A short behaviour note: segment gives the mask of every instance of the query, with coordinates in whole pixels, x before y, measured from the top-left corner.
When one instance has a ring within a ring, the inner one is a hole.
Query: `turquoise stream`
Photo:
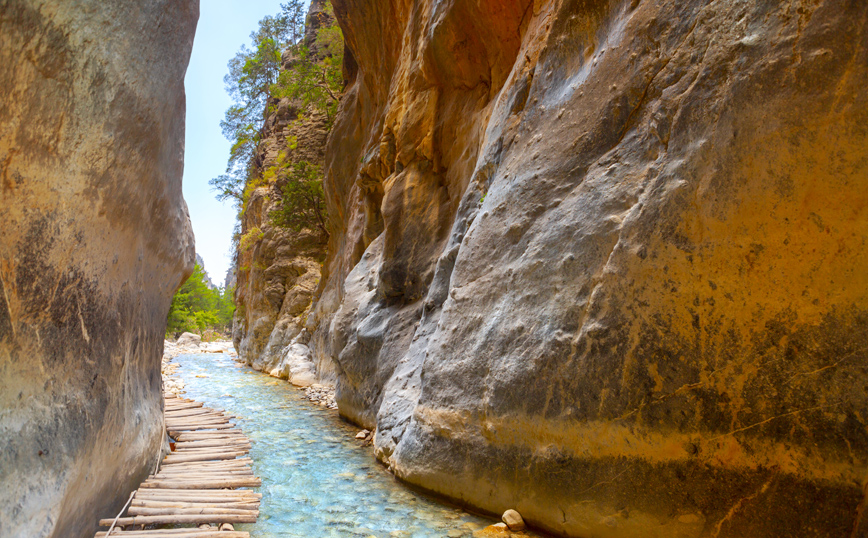
[[[336,412],[327,410],[305,399],[302,391],[285,382],[236,364],[227,354],[181,355],[174,360],[180,365],[177,374],[186,384],[186,396],[240,417],[238,423],[253,443],[250,454],[255,472],[264,482],[259,490],[263,495],[259,518],[256,524],[238,525],[238,529],[250,531],[253,538],[293,537],[314,538],[375,537],[379,538],[408,537],[418,538],[471,537],[472,531],[495,522],[437,502],[402,485],[375,460],[371,447],[363,447],[353,437],[359,429],[340,420]]]

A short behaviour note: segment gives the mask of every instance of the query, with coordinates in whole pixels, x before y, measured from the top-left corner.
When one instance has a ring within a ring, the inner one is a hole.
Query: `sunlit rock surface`
[[[350,81],[326,153],[326,187],[332,231],[322,293],[308,323],[316,325],[310,345],[318,362],[335,361],[341,413],[367,428],[375,428],[378,456],[409,482],[498,514],[514,507],[530,524],[581,537],[847,537],[868,535],[864,490],[868,471],[868,249],[868,4],[861,2],[613,1],[443,0],[367,2],[333,1],[348,45],[345,66]]]
[[[0,266],[0,537],[93,537],[98,519],[117,513],[136,485],[157,463],[162,435],[160,360],[167,312],[172,294],[193,266],[193,237],[181,191],[185,105],[183,81],[198,16],[197,0],[173,1],[72,0],[68,1],[0,0]]]

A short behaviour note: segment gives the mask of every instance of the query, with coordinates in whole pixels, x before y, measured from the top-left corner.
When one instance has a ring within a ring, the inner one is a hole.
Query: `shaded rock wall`
[[[172,294],[193,268],[193,237],[181,191],[185,105],[183,81],[198,16],[198,1],[75,1],[1,0],[0,5],[0,177],[0,276],[0,537],[93,537],[98,519],[117,512],[135,486],[156,464],[163,435],[160,360],[167,313]]]
[[[333,229],[322,289],[310,322],[317,325],[310,344],[318,360],[336,363],[340,413],[366,427],[377,427],[376,454],[404,480],[495,513],[513,506],[530,522],[563,535],[588,537],[859,536],[866,534],[865,491],[868,472],[868,253],[868,4],[843,0],[809,2],[464,0],[367,2],[334,0],[335,11],[346,38],[348,85],[326,153],[326,190]]]

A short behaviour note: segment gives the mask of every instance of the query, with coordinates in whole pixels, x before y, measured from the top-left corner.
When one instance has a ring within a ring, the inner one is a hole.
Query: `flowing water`
[[[250,453],[256,475],[262,479],[260,491],[263,495],[259,518],[256,524],[238,525],[238,529],[250,531],[253,538],[300,537],[308,538],[393,537],[434,538],[471,536],[473,531],[496,522],[437,502],[402,485],[375,460],[371,447],[364,447],[353,437],[359,429],[340,420],[335,411],[326,410],[305,399],[302,391],[285,382],[237,364],[226,354],[182,355],[174,359],[180,366],[177,374],[186,384],[186,396],[240,417],[238,423],[253,443]]]

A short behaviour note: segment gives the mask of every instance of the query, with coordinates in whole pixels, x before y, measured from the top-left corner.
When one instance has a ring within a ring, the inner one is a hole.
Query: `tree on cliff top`
[[[242,211],[246,198],[257,183],[267,177],[276,178],[278,170],[273,165],[271,170],[261,170],[256,158],[256,149],[262,137],[262,129],[269,112],[268,103],[287,97],[305,110],[324,113],[329,128],[335,116],[342,86],[343,36],[334,19],[331,4],[325,3],[322,11],[305,20],[305,2],[293,0],[282,6],[279,15],[266,17],[259,24],[259,30],[251,34],[253,49],[243,48],[229,64],[229,72],[224,79],[229,93],[235,102],[227,111],[221,125],[224,136],[233,141],[226,172],[210,181],[220,200],[234,199]],[[304,184],[302,189],[291,189],[283,193],[286,208],[305,207],[297,218],[284,219],[280,222],[300,222],[305,216],[325,214],[320,187]],[[287,69],[281,72],[281,53],[285,49],[289,59]],[[305,39],[305,24],[317,29]],[[307,226],[322,228],[318,219],[309,221]],[[307,170],[319,170],[318,166],[306,162]],[[313,204],[305,204],[311,195],[317,197]],[[302,198],[295,200],[285,198],[302,194]],[[279,177],[291,182],[292,174]],[[296,121],[305,121],[302,113]],[[321,181],[319,175],[311,181]]]
[[[224,136],[232,142],[226,172],[209,182],[216,191],[218,200],[234,199],[240,206],[242,202],[245,181],[255,172],[255,151],[260,139],[261,130],[266,117],[266,105],[271,93],[271,87],[278,81],[282,51],[291,43],[300,42],[304,31],[304,20],[303,3],[294,0],[289,3],[281,5],[282,11],[275,16],[267,16],[260,21],[258,30],[250,34],[252,49],[243,44],[241,49],[228,63],[229,72],[224,78],[226,89],[234,103],[226,112],[220,126]]]

